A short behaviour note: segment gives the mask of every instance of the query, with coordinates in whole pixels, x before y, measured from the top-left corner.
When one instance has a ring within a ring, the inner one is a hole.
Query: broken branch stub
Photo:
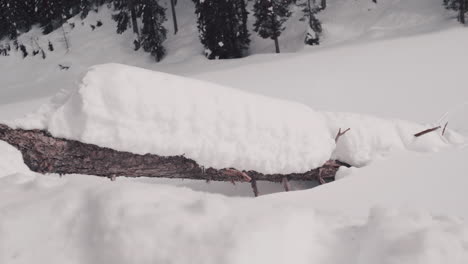
[[[344,135],[349,131],[350,131],[350,128],[349,128],[342,132],[341,129],[342,128],[340,128],[335,138],[335,143],[337,143],[340,137]]]

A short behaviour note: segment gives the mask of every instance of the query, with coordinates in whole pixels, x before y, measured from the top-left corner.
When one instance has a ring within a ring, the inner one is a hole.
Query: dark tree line
[[[218,59],[239,58],[244,56],[248,48],[250,41],[247,26],[247,17],[248,13],[246,9],[246,5],[244,0],[194,0],[195,6],[195,12],[198,18],[198,27],[200,35],[200,39],[205,48],[205,55],[210,59]]]
[[[33,25],[39,25],[45,35],[61,27],[70,18],[79,14],[83,20],[92,11],[97,11],[101,5],[106,4],[113,7],[114,11],[113,18],[117,23],[116,32],[120,34],[131,28],[135,36],[133,42],[135,50],[142,49],[151,54],[158,62],[165,56],[164,42],[168,31],[164,26],[166,19],[166,10],[162,5],[160,0],[0,0],[0,39],[7,37],[15,42],[0,50],[0,55],[5,55],[12,49],[21,51],[24,57],[28,55],[27,48],[16,40],[21,33],[29,31]],[[248,14],[247,5],[247,0],[192,0],[195,5],[200,40],[204,47],[206,57],[210,59],[219,59],[238,58],[247,56],[250,42],[250,35],[247,25]],[[273,40],[275,45],[275,52],[280,53],[279,38],[285,28],[285,23],[291,15],[290,6],[293,4],[304,7],[304,18],[308,23],[304,42],[309,45],[319,45],[322,28],[320,21],[316,14],[327,7],[327,0],[249,0],[253,2],[254,30],[260,37]],[[458,20],[465,25],[465,16],[468,11],[468,0],[442,0],[445,8],[458,11]],[[175,35],[178,31],[176,8],[177,0],[167,0],[170,5]],[[33,55],[40,53],[45,56],[44,50],[40,48],[33,51]],[[53,44],[49,42],[49,51],[53,51]],[[93,30],[97,26],[91,26]]]
[[[78,15],[83,19],[93,10],[97,12],[99,6],[107,4],[113,8],[115,12],[112,17],[116,22],[116,33],[121,34],[129,29],[133,30],[134,36],[133,42],[135,50],[141,49],[150,53],[158,61],[164,57],[165,51],[163,44],[166,38],[167,30],[163,24],[166,20],[166,9],[160,4],[160,0],[0,0],[0,39],[6,37],[15,40],[21,33],[29,31],[33,25],[39,25],[45,35],[61,27],[69,18]],[[204,47],[206,57],[210,59],[218,59],[239,58],[247,56],[250,42],[250,35],[247,25],[248,14],[247,5],[247,0],[192,0],[195,5],[200,40]],[[293,0],[254,0],[253,13],[255,18],[254,29],[262,38],[268,38],[274,40],[276,52],[280,53],[279,37],[285,28],[284,24],[291,14],[289,5],[297,3]],[[177,0],[170,0],[175,35],[178,30],[176,11]],[[315,17],[310,16],[310,26],[315,30],[321,30],[320,23]],[[311,41],[306,39],[306,44],[318,44],[318,40]],[[53,51],[53,44],[49,42],[49,51]],[[19,43],[17,50],[26,50]],[[27,51],[22,54],[27,57]],[[96,26],[92,26],[93,31]]]
[[[166,20],[165,13],[165,9],[160,6],[158,0],[0,0],[0,40],[6,37],[17,42],[16,39],[21,33],[29,31],[35,25],[40,26],[45,35],[61,27],[70,18],[79,14],[82,19],[86,18],[90,11],[97,11],[99,6],[106,4],[112,5],[115,10],[114,20],[117,21],[117,33],[123,33],[130,25],[136,34],[134,43],[136,49],[142,48],[153,55],[157,61],[161,60],[165,53],[165,50],[162,44],[166,38],[166,30],[163,26],[163,22]],[[21,44],[17,44],[16,50],[21,50],[25,58],[28,54],[25,47]],[[7,46],[0,53],[4,55],[11,50],[11,46]],[[137,21],[142,21],[141,29]],[[52,51],[50,47],[54,45],[49,42],[49,50]],[[97,26],[91,25],[93,31]],[[99,21],[97,27],[103,24]]]

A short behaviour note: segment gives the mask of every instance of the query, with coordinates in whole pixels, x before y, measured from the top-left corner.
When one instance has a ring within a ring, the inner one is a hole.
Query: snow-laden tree
[[[64,22],[67,18],[73,15],[70,11],[71,9],[69,4],[71,4],[66,0],[37,0],[35,4],[35,8],[37,16],[38,22],[43,28],[44,34],[47,34],[60,27]]]
[[[276,53],[280,53],[279,43],[278,39],[285,27],[283,26],[292,13],[289,10],[290,0],[256,0],[254,7],[254,15],[256,19],[254,26],[254,31],[258,33],[262,38],[270,38],[274,40]]]
[[[198,26],[201,42],[204,46],[205,50],[205,55],[210,59],[220,59],[239,58],[245,55],[250,42],[247,26],[247,18],[248,14],[246,7],[245,0],[194,0],[198,19]]]
[[[150,53],[157,61],[161,60],[165,54],[165,49],[163,43],[166,38],[167,31],[162,24],[166,21],[165,8],[159,5],[158,0],[145,0],[145,3],[142,7],[142,19],[143,29],[142,27],[140,42],[141,40],[141,45],[145,51]]]

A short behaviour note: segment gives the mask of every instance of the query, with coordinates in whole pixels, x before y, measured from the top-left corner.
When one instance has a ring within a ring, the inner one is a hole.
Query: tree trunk
[[[321,8],[322,10],[326,9],[327,5],[327,4],[326,0],[321,0]]]
[[[178,30],[177,20],[176,16],[175,5],[176,4],[175,1],[177,0],[173,0],[169,1],[171,2],[171,7],[173,20],[174,28],[174,34],[177,34]]]
[[[33,171],[40,173],[79,174],[93,175],[113,178],[117,176],[174,178],[221,181],[233,181],[258,180],[274,182],[281,182],[286,176],[288,180],[301,181],[314,181],[325,178],[333,180],[337,171],[340,166],[350,166],[342,162],[330,160],[321,167],[302,173],[280,174],[264,174],[254,171],[240,171],[229,168],[223,169],[205,168],[194,161],[183,156],[171,156],[165,157],[152,154],[142,155],[119,151],[77,141],[57,138],[42,130],[34,130],[12,129],[5,125],[0,124],[0,139],[17,148],[22,154],[25,164]],[[256,183],[252,184],[256,187]]]
[[[138,41],[140,37],[138,25],[136,12],[134,4],[134,0],[128,0],[128,7],[131,13],[131,17],[132,23],[133,32],[137,35]]]
[[[466,0],[459,0],[460,4],[459,16],[459,20],[461,24],[465,24],[465,20],[466,4]]]
[[[278,37],[275,37],[274,39],[275,45],[275,49],[276,53],[280,53],[280,49],[279,44]]]

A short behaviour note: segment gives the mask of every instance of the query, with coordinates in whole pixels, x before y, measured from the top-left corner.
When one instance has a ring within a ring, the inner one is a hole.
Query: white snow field
[[[299,21],[300,13],[296,9],[279,41],[283,54],[267,54],[274,50],[273,42],[252,34],[251,56],[239,60],[209,61],[202,57],[191,0],[179,0],[177,7],[180,30],[177,35],[168,34],[168,54],[162,63],[154,63],[146,53],[132,51],[130,31],[117,36],[108,9],[103,8],[82,21],[74,17],[75,29],[65,27],[72,49],[65,51],[60,30],[42,37],[37,28],[21,37],[26,46],[34,40],[44,46],[50,39],[57,43],[56,52],[47,54],[46,60],[36,57],[21,58],[19,54],[0,58],[0,122],[27,128],[46,128],[56,135],[138,153],[152,152],[163,155],[185,155],[206,166],[233,167],[270,172],[298,172],[316,167],[329,157],[352,163],[356,168],[341,168],[335,182],[310,189],[312,183],[293,183],[294,192],[283,192],[280,184],[259,182],[260,197],[253,199],[250,184],[213,183],[151,178],[128,179],[120,177],[114,182],[99,177],[80,175],[40,175],[30,171],[15,148],[0,140],[0,263],[36,264],[168,263],[180,264],[311,263],[334,264],[468,264],[468,142],[468,89],[465,84],[468,31],[456,23],[454,14],[442,9],[441,0],[378,0],[376,5],[370,0],[329,0],[327,9],[319,15],[325,30],[321,47],[304,47],[305,22]],[[447,123],[449,128],[443,137],[440,130],[415,139],[413,133]],[[339,128],[351,130],[335,144],[334,138]],[[103,26],[91,31],[97,20],[102,20]],[[60,70],[58,64],[70,66],[70,70]],[[166,26],[172,30],[170,15]]]
[[[26,172],[4,175],[0,180],[0,263],[177,263],[289,263],[372,264],[376,263],[409,264],[436,264],[445,263],[460,264],[468,262],[467,187],[468,180],[465,176],[468,166],[461,157],[467,157],[467,148],[441,153],[419,156],[404,154],[400,157],[356,171],[356,175],[312,190],[263,196],[257,199],[231,198],[216,194],[209,194],[163,184],[149,184],[119,178],[115,183],[103,178],[80,175],[67,175],[60,179],[57,175],[38,175]],[[1,153],[17,151],[2,143]]]

